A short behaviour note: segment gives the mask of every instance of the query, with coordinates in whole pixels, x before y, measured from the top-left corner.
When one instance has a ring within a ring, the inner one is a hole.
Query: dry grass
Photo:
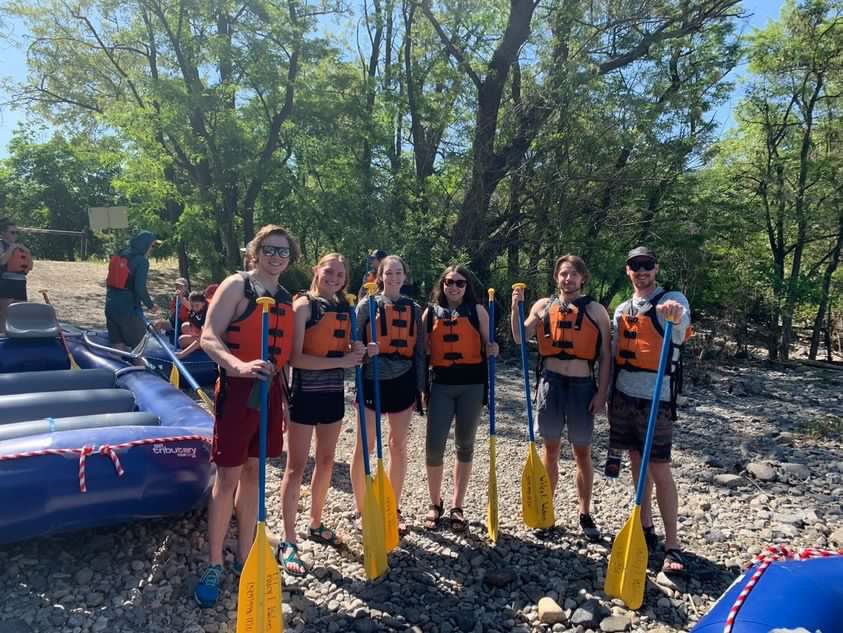
[[[70,262],[37,260],[33,270],[28,276],[28,297],[30,301],[42,301],[40,289],[47,289],[51,303],[55,306],[59,318],[62,322],[85,328],[103,328],[105,324],[104,308],[106,291],[105,282],[107,271],[107,262]],[[162,308],[166,309],[173,291],[174,280],[179,276],[175,260],[151,260],[148,286],[151,296]]]

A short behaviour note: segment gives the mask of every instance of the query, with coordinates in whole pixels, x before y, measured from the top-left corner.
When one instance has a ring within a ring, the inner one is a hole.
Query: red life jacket
[[[435,367],[446,367],[456,365],[479,364],[483,362],[483,351],[476,305],[467,305],[463,302],[455,312],[438,305],[429,305],[426,321],[426,328],[430,339],[431,365]]]
[[[304,336],[302,352],[309,355],[333,358],[342,357],[348,349],[351,341],[351,323],[349,315],[349,306],[342,304],[333,304],[320,297],[314,297],[306,295],[310,305],[310,316],[307,321]]]
[[[128,258],[118,254],[110,257],[106,282],[107,288],[122,289],[126,289],[129,287],[130,271]]]
[[[576,299],[570,304],[563,305],[558,297],[554,297],[543,311],[537,324],[536,335],[540,357],[556,357],[564,360],[579,359],[593,362],[598,358],[601,341],[600,330],[587,311],[587,305],[593,301],[588,295]]]
[[[418,306],[410,298],[402,296],[395,302],[387,303],[381,295],[377,295],[368,299],[376,301],[376,325],[378,333],[378,343],[381,356],[403,359],[413,359],[415,352],[416,334],[415,330]],[[364,334],[364,342],[370,342],[370,327],[367,323]]]
[[[250,275],[246,273],[240,273],[244,281],[244,294],[248,301],[247,307],[243,314],[233,321],[226,330],[224,341],[233,355],[243,361],[248,362],[262,358],[261,342],[262,330],[262,310],[258,309],[257,299],[258,295]],[[273,296],[276,302],[269,310],[269,339],[268,343],[270,360],[278,368],[283,367],[289,360],[295,323],[292,308],[292,298],[288,291],[279,285],[278,289],[274,296],[265,291],[261,296]]]

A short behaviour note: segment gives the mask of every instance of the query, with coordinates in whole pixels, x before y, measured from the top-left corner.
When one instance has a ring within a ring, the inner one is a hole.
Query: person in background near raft
[[[651,249],[642,246],[633,249],[627,254],[626,273],[633,287],[633,296],[616,308],[613,321],[615,369],[614,390],[609,406],[610,449],[628,450],[634,482],[638,479],[642,452],[663,338],[663,330],[666,318],[674,321],[671,343],[674,347],[663,384],[650,458],[649,475],[641,507],[641,519],[648,548],[654,551],[658,542],[653,523],[651,498],[653,482],[665,531],[665,557],[662,570],[668,573],[685,573],[686,564],[678,538],[677,522],[678,496],[671,470],[671,453],[675,400],[679,376],[676,372],[680,348],[690,331],[690,306],[685,296],[675,291],[667,292],[656,284],[656,277],[659,271],[656,255]]]
[[[275,224],[261,227],[247,248],[255,269],[230,275],[220,285],[210,306],[201,338],[201,347],[219,366],[220,375],[215,388],[215,419],[212,458],[217,466],[217,475],[212,489],[208,512],[209,565],[193,593],[196,601],[201,607],[213,607],[217,601],[223,573],[223,545],[233,509],[236,513],[239,529],[238,549],[233,566],[234,573],[239,575],[254,538],[257,520],[260,405],[252,395],[257,392],[258,380],[270,381],[268,411],[267,457],[278,457],[282,454],[285,398],[281,380],[291,353],[295,325],[290,294],[279,284],[279,277],[299,256],[298,244],[285,229]],[[255,300],[262,296],[273,297],[276,301],[269,314],[269,361],[262,360],[262,311]]]
[[[556,260],[553,271],[553,279],[559,294],[536,301],[524,323],[526,336],[536,335],[540,360],[537,399],[538,427],[544,443],[544,463],[554,492],[557,484],[562,432],[566,425],[576,464],[576,482],[579,506],[579,523],[584,535],[591,541],[600,541],[601,535],[590,513],[593,483],[592,442],[595,414],[604,411],[610,387],[611,369],[611,331],[608,313],[603,306],[581,292],[591,278],[585,263],[579,256],[563,255]],[[521,344],[518,322],[518,303],[524,300],[524,289],[518,288],[512,292],[512,333],[516,344]],[[595,390],[592,365],[599,360],[599,383]]]
[[[187,321],[190,309],[189,303],[190,287],[187,279],[180,277],[175,280],[175,292],[169,303],[169,311],[170,315],[169,326],[170,331],[175,327],[176,315],[176,301],[178,297],[179,306],[178,323],[181,324]]]
[[[127,350],[136,347],[144,337],[146,330],[142,314],[143,305],[147,307],[152,314],[158,314],[159,310],[152,300],[147,289],[147,279],[149,268],[149,256],[154,247],[159,244],[154,234],[148,231],[141,231],[130,240],[128,246],[111,258],[108,271],[105,310],[107,330],[112,345],[117,348]]]
[[[377,342],[371,342],[369,318],[369,296],[357,305],[358,326],[365,342],[368,357],[378,356],[381,413],[386,414],[389,424],[389,476],[399,508],[407,466],[407,444],[413,410],[424,388],[426,370],[424,333],[421,327],[421,308],[409,298],[400,295],[400,289],[409,275],[409,269],[400,257],[390,255],[381,260],[376,279],[380,291],[374,298],[376,305]],[[352,484],[356,506],[355,527],[362,529],[361,513],[365,494],[365,483],[358,421],[358,432],[351,467]],[[363,385],[369,445],[366,449],[371,453],[375,443],[374,420],[374,386],[371,361],[365,367]],[[399,510],[399,532],[406,532],[406,526]]]
[[[340,544],[335,531],[322,523],[321,516],[331,480],[336,445],[345,411],[344,384],[345,369],[353,368],[362,362],[366,350],[362,342],[352,342],[351,322],[345,292],[349,274],[345,260],[339,253],[330,253],[323,256],[313,268],[313,278],[308,292],[294,300],[295,332],[290,363],[293,369],[290,403],[290,422],[287,427],[287,459],[281,489],[285,536],[276,549],[276,557],[286,572],[301,577],[307,572],[298,554],[296,520],[301,484],[308,459],[312,437],[315,429],[316,442],[313,473],[311,482],[309,539],[336,547]]]
[[[200,348],[200,339],[206,318],[208,307],[208,301],[204,293],[200,291],[194,291],[190,293],[187,302],[189,306],[187,317],[180,325],[181,332],[178,341],[180,350],[175,353],[178,358],[184,358]]]
[[[461,265],[446,267],[432,293],[431,302],[423,315],[432,375],[427,405],[426,462],[430,500],[429,510],[423,522],[426,529],[436,529],[444,512],[444,505],[441,495],[444,453],[452,422],[456,417],[455,428],[456,461],[454,468],[454,488],[449,516],[450,528],[456,532],[465,532],[467,525],[462,508],[471,472],[476,433],[480,420],[487,382],[486,355],[498,356],[498,344],[489,342],[489,313],[478,302],[472,282],[473,276],[467,268]]]
[[[358,302],[364,297],[366,296],[365,284],[377,281],[377,274],[381,261],[387,256],[386,252],[381,249],[374,249],[367,257],[367,261],[368,269],[363,275],[360,288],[358,292]]]
[[[27,301],[26,280],[26,274],[32,270],[32,257],[29,249],[17,242],[18,232],[16,224],[7,218],[0,218],[0,334],[5,333],[6,312],[10,303]]]

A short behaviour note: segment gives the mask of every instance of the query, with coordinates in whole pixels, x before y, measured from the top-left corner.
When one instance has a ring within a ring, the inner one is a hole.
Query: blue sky
[[[746,12],[751,14],[746,21],[744,28],[747,33],[753,28],[766,25],[769,20],[777,18],[784,0],[744,0],[743,4]],[[15,80],[23,80],[26,75],[26,67],[25,52],[12,46],[6,39],[0,37],[0,59],[2,63],[0,75]],[[7,156],[7,145],[15,126],[27,116],[23,111],[0,104],[0,158]],[[727,130],[733,123],[731,116],[732,109],[742,93],[739,84],[729,102],[723,105],[715,114],[721,125],[721,131]],[[10,34],[17,40],[21,40],[26,33],[22,23],[7,20],[0,31],[3,35]],[[0,88],[0,103],[8,101],[9,96]],[[743,66],[732,72],[737,74],[733,79],[740,78]]]

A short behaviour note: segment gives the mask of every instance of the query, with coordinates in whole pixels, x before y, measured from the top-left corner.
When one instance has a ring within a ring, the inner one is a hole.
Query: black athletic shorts
[[[412,366],[405,373],[393,379],[380,381],[380,395],[381,413],[396,413],[404,411],[416,404],[417,396],[416,373]],[[364,405],[369,409],[374,410],[374,380],[363,379]]]

